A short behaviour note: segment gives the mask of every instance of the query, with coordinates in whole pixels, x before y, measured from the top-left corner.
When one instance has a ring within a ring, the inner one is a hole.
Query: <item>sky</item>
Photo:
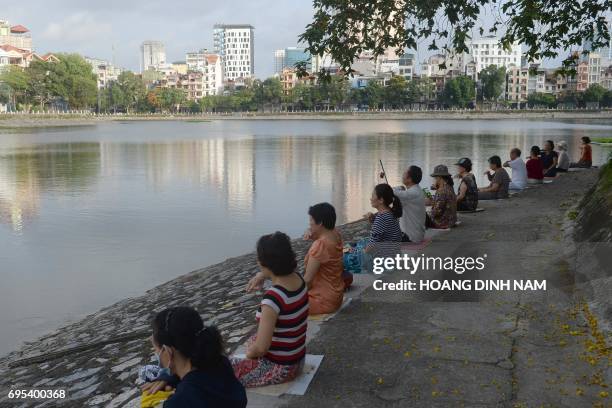
[[[64,0],[26,0],[18,1],[0,0],[0,20],[7,20],[13,25],[20,24],[25,26],[31,31],[34,49],[39,53],[54,52],[75,52],[89,56],[113,61],[113,45],[115,65],[137,71],[139,67],[140,44],[145,40],[159,40],[165,43],[168,62],[184,60],[186,52],[207,48],[212,50],[213,27],[214,23],[237,24],[252,24],[255,28],[255,73],[259,78],[273,75],[273,53],[275,49],[297,46],[298,37],[312,18],[312,0],[230,0],[222,1],[200,0],[108,0],[102,1]]]
[[[35,51],[40,53],[53,52],[75,52],[81,55],[109,60],[120,67],[139,71],[140,44],[145,40],[158,40],[165,43],[168,62],[184,60],[186,52],[207,48],[212,50],[212,32],[214,24],[252,24],[255,28],[255,75],[261,79],[273,75],[273,50],[298,45],[298,37],[313,17],[312,0],[229,0],[223,1],[201,0],[107,0],[99,2],[78,0],[0,0],[0,20],[7,20],[13,25],[20,24],[26,26],[31,32]],[[417,61],[421,62],[432,53],[425,43],[416,53]]]

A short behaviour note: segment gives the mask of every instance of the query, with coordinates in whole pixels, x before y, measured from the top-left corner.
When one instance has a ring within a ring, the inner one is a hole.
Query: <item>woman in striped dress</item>
[[[285,233],[277,232],[273,234],[262,236],[257,243],[257,257],[261,271],[249,282],[248,291],[261,288],[264,279],[271,279],[272,285],[266,291],[256,316],[258,327],[256,335],[249,340],[245,359],[232,358],[232,364],[235,375],[245,387],[254,387],[284,383],[295,379],[303,368],[306,351],[305,347],[308,311],[308,293],[306,285],[301,276],[296,272],[297,262],[289,237]]]

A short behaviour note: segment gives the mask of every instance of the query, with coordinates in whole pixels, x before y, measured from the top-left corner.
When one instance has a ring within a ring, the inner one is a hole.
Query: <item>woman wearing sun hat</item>
[[[448,172],[448,168],[444,165],[437,165],[431,175],[434,179],[434,184],[431,188],[436,191],[430,202],[431,206],[431,210],[426,219],[426,227],[431,228],[447,229],[454,226],[457,220],[457,198],[453,188],[453,182],[452,175]]]
[[[557,147],[559,151],[558,163],[557,164],[557,172],[567,172],[570,166],[570,160],[569,156],[567,152],[567,143],[564,141],[557,142]]]

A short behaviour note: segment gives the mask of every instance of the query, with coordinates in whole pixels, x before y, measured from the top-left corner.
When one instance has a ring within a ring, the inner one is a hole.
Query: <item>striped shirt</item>
[[[271,344],[265,358],[277,364],[288,365],[296,364],[304,359],[306,352],[305,344],[306,340],[307,323],[308,313],[308,292],[304,281],[297,291],[290,291],[280,286],[276,285],[271,286],[265,293],[261,305],[268,306],[274,310],[278,315],[273,335]],[[260,306],[255,317],[259,323],[261,315],[261,306]]]
[[[373,257],[394,257],[399,251],[402,238],[402,232],[400,227],[398,218],[395,217],[391,211],[376,212],[372,225],[368,245],[370,248],[370,255]]]
[[[369,240],[369,244],[372,244],[386,242],[401,242],[402,238],[402,232],[400,228],[398,219],[393,214],[391,211],[383,211],[381,212],[377,212],[372,223],[371,231]]]

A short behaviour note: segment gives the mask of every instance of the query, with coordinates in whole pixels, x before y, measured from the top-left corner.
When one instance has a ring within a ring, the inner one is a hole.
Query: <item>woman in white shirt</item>
[[[571,161],[567,152],[567,145],[565,141],[558,141],[557,145],[559,152],[557,167],[557,172],[567,172],[570,166]]]

